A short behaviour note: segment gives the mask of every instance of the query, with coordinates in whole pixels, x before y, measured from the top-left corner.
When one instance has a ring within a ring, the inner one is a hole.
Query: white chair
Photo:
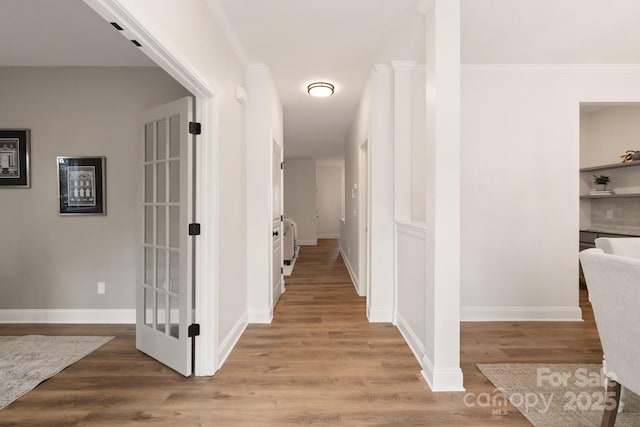
[[[640,259],[640,238],[612,238],[602,237],[595,240],[596,247],[601,249],[606,253]]]
[[[605,374],[608,380],[608,392],[612,392],[615,399],[615,407],[606,407],[602,421],[602,426],[614,426],[617,414],[622,386],[631,391],[640,394],[640,371],[637,367],[640,359],[640,302],[640,259],[605,253],[602,249],[594,248],[580,252],[580,257],[605,358]]]
[[[291,219],[288,218],[284,220],[283,229],[283,256],[285,265],[290,265],[293,259],[296,255],[297,229],[296,223]]]

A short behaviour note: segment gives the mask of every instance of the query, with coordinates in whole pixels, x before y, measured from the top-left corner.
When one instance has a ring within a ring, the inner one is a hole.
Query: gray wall
[[[296,222],[297,226],[298,235],[297,239],[299,244],[313,245],[317,244],[316,210],[316,164],[315,159],[307,158],[303,159],[285,159],[284,180],[284,214],[285,218],[291,218]]]
[[[186,90],[158,68],[0,68],[0,128],[31,128],[31,189],[0,189],[0,309],[111,308],[135,308],[135,288],[137,235],[135,230],[137,175],[137,115],[141,111],[187,95]],[[88,217],[59,217],[57,210],[56,158],[60,155],[75,156],[107,156],[107,215]],[[98,281],[106,281],[106,295],[98,295],[95,288]]]

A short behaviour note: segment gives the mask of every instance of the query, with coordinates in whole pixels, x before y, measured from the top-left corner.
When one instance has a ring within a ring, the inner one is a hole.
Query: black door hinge
[[[188,337],[192,337],[199,336],[200,334],[200,325],[196,323],[189,325],[188,330]]]
[[[189,122],[189,133],[193,135],[200,135],[201,133],[201,123],[197,122]]]
[[[281,267],[281,274],[283,274],[283,267]]]
[[[189,223],[188,234],[191,236],[196,236],[201,234],[201,225],[198,223],[191,223],[190,225]]]
[[[282,214],[280,217],[280,221],[283,222],[284,218]]]
[[[284,168],[284,162],[281,162],[281,170],[285,169]]]

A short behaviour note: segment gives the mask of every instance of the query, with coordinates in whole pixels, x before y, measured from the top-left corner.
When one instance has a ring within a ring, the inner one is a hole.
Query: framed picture
[[[30,133],[29,129],[16,129],[14,130],[0,130],[0,187],[27,188],[30,186],[29,177],[29,163]]]
[[[106,215],[106,157],[57,157],[59,205],[59,215]]]

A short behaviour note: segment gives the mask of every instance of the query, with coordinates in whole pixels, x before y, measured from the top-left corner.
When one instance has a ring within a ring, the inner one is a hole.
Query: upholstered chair
[[[613,426],[617,415],[622,386],[635,393],[640,394],[640,371],[637,367],[640,359],[640,294],[640,259],[605,253],[602,249],[594,248],[580,252],[580,259],[584,273],[605,358],[604,367],[608,382],[608,392],[613,393],[615,404],[605,409],[602,422],[602,426]]]

